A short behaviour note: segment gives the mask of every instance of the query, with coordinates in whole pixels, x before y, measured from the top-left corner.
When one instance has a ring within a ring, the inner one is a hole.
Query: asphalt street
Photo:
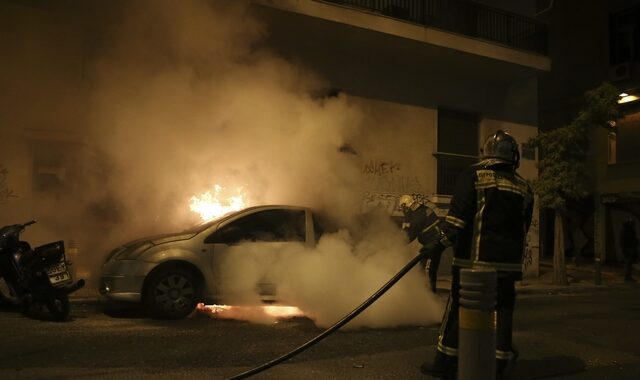
[[[101,301],[75,300],[72,306],[72,321],[60,323],[49,321],[45,312],[24,316],[16,311],[0,310],[0,335],[3,340],[0,350],[0,379],[185,379],[198,378],[224,379],[274,359],[301,345],[323,331],[306,318],[296,318],[265,325],[229,320],[216,319],[202,315],[178,321],[161,321],[148,319],[137,309],[110,306]],[[519,297],[515,320],[514,340],[522,352],[513,379],[640,379],[640,289],[634,286],[609,289],[524,294]],[[419,372],[420,362],[432,358],[438,325],[379,329],[366,329],[337,332],[295,357],[253,377],[261,379],[429,379]]]

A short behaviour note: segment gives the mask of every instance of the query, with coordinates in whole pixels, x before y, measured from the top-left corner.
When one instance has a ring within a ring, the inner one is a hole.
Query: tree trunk
[[[568,285],[565,262],[564,237],[564,217],[560,211],[556,210],[555,212],[554,225],[554,248],[553,271],[554,269],[553,282],[556,285]]]

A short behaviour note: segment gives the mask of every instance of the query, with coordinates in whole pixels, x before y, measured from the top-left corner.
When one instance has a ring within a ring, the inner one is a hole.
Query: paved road
[[[304,343],[322,331],[304,317],[267,325],[256,325],[237,321],[213,319],[201,316],[180,321],[157,321],[147,319],[134,309],[108,308],[97,302],[74,302],[73,307],[73,320],[65,323],[49,322],[44,312],[39,318],[27,318],[18,313],[4,310],[0,311],[0,379],[183,379],[200,378],[223,379],[273,359]],[[519,298],[516,316],[515,339],[521,351],[521,358],[515,373],[514,379],[640,379],[640,288],[631,288],[592,292],[524,295]],[[432,355],[438,326],[412,326],[392,329],[369,329],[336,333],[289,361],[253,377],[260,379],[428,379],[419,372],[419,363]]]

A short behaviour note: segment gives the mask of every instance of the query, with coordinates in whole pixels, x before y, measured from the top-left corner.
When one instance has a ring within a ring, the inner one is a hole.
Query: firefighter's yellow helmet
[[[405,209],[414,210],[418,208],[420,204],[415,198],[415,197],[411,195],[405,194],[406,195],[401,195],[398,199],[398,206],[403,210]]]

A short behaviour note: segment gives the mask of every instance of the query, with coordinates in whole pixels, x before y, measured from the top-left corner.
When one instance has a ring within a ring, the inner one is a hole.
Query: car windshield
[[[237,211],[231,211],[215,218],[211,220],[198,223],[182,231],[182,233],[198,233],[204,230],[226,218],[235,213]]]

